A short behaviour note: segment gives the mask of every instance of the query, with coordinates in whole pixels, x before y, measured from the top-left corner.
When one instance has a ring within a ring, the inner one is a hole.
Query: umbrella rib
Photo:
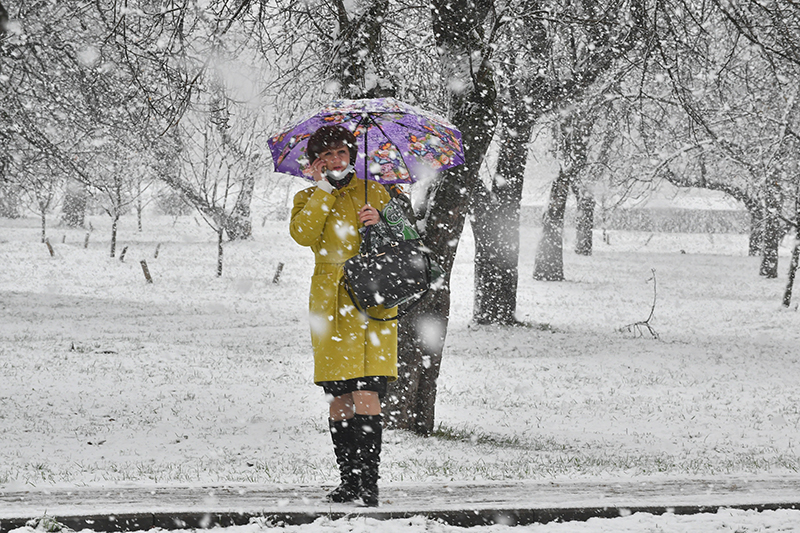
[[[378,121],[373,118],[373,113],[367,111],[367,115],[371,118],[373,122],[388,140],[398,148],[398,153],[406,168],[410,173],[410,168],[403,155],[402,150],[398,144],[391,138],[381,126]],[[396,124],[410,130],[407,125],[397,122],[394,124]],[[365,149],[365,158],[368,156]],[[367,129],[367,135],[368,133],[368,127]]]

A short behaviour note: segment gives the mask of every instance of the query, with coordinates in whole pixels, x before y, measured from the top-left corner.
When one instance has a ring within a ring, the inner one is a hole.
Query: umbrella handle
[[[368,115],[362,118],[362,122],[365,124],[364,131],[365,129],[364,138],[364,171],[365,193],[365,205],[369,205],[368,202],[368,181],[369,177],[368,172],[368,161],[369,155],[368,147],[369,125],[370,121]]]
[[[368,147],[368,140],[370,117],[367,115],[362,117],[361,123],[365,124],[364,143],[364,165],[365,205],[369,205],[368,198]],[[370,232],[371,227],[367,224],[364,238],[365,240],[365,250],[370,253]]]

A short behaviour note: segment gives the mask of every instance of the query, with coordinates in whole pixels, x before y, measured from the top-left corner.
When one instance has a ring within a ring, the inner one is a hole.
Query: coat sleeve
[[[324,226],[335,200],[334,196],[319,188],[302,190],[295,195],[290,224],[290,234],[297,243],[304,246],[312,246],[321,239]]]

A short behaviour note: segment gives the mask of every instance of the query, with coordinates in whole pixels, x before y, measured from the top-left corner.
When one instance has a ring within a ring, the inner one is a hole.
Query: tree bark
[[[8,22],[9,18],[7,10],[0,3],[0,35],[6,34],[7,30]]]
[[[796,237],[797,241],[793,248],[788,276],[787,286],[784,293],[783,302],[783,307],[789,307],[791,303],[794,282],[798,268],[798,264],[800,264],[800,231],[798,231]]]
[[[778,277],[778,250],[781,237],[781,226],[779,216],[780,206],[780,183],[775,175],[769,176],[765,185],[764,206],[763,240],[762,259],[759,272],[760,275],[771,279]]]
[[[574,190],[577,200],[576,242],[575,247],[575,253],[579,255],[592,256],[593,246],[594,212],[596,203],[591,191],[585,188],[574,187]]]
[[[255,176],[251,174],[243,180],[242,187],[237,197],[236,202],[229,216],[225,217],[224,222],[225,230],[230,241],[248,239],[252,237],[251,204],[254,190],[255,180]]]
[[[795,202],[794,228],[795,230],[795,242],[793,248],[788,275],[788,279],[782,303],[784,307],[789,307],[791,303],[794,282],[800,261],[800,181],[798,181],[798,190],[796,191]]]
[[[548,281],[564,281],[563,258],[563,238],[564,218],[569,187],[569,175],[562,167],[552,185],[547,209],[543,219],[542,235],[536,253],[533,277],[537,280]]]
[[[337,0],[335,3],[340,31],[337,40],[339,47],[332,63],[336,72],[335,77],[339,84],[339,92],[342,97],[352,99],[395,95],[394,84],[384,63],[382,47],[382,27],[389,5],[388,0],[371,0],[365,12],[359,16],[350,16],[343,0]]]
[[[751,206],[747,206],[750,217],[750,230],[748,242],[748,255],[753,257],[760,256],[762,252],[764,241],[764,205],[759,201],[754,201]]]
[[[221,220],[218,226],[217,239],[217,269],[216,271],[217,277],[221,277],[223,273],[223,256],[224,250],[223,246],[224,234],[225,230],[222,226]]]
[[[435,416],[436,383],[439,373],[443,348],[447,330],[447,316],[449,312],[449,289],[445,288],[418,305],[415,309],[400,321],[398,332],[398,380],[390,384],[386,402],[387,423],[390,427],[409,430],[422,435],[428,435],[433,431]]]
[[[41,209],[40,211],[41,227],[41,242],[44,244],[47,238],[46,233],[46,213],[45,209]]]
[[[478,171],[491,141],[496,123],[494,104],[496,97],[492,68],[483,55],[483,22],[490,9],[491,5],[469,1],[455,4],[446,0],[435,0],[432,5],[434,33],[446,78],[463,85],[464,90],[451,92],[452,123],[461,131],[466,161],[464,165],[443,172],[434,188],[426,217],[424,241],[446,272],[443,288],[425,299],[404,318],[399,332],[398,353],[400,378],[391,384],[386,404],[389,426],[406,429],[428,436],[434,431],[436,393],[442,353],[447,331],[450,307],[450,273],[471,200],[479,187]]]
[[[493,180],[492,192],[476,196],[473,206],[474,219],[472,227],[475,238],[476,253],[475,260],[475,297],[473,317],[476,323],[511,325],[520,324],[516,317],[520,236],[519,231],[521,202],[528,141],[534,124],[527,120],[528,113],[523,110],[512,116],[507,116],[502,130],[496,174]]]
[[[573,109],[557,126],[557,138],[560,146],[559,151],[560,157],[563,162],[558,175],[552,186],[548,207],[544,216],[542,234],[535,258],[534,279],[546,281],[564,281],[563,262],[563,239],[564,219],[568,194],[571,187],[578,188],[577,177],[586,170],[588,159],[588,140],[593,128],[595,117],[591,107]]]
[[[117,230],[119,218],[120,218],[119,211],[115,209],[112,215],[112,223],[111,240],[110,257],[115,258],[115,253],[117,241]]]

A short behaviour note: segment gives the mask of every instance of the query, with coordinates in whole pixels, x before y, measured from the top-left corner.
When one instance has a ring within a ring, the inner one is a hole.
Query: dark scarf
[[[339,180],[334,180],[327,176],[326,177],[327,181],[336,189],[340,189],[344,187],[349,184],[353,177],[356,172],[353,171],[343,178]]]

